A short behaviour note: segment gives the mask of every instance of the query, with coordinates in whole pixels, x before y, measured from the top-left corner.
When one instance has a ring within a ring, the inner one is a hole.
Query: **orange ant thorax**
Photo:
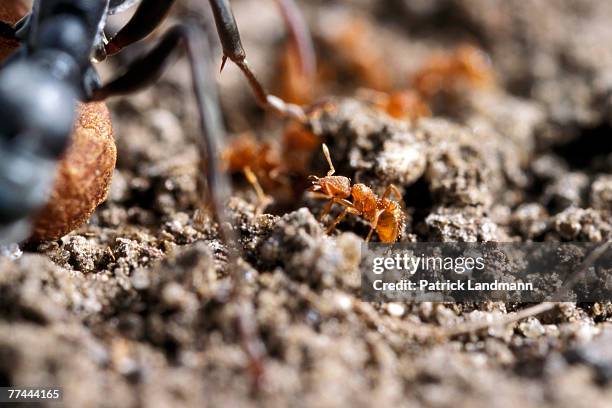
[[[378,201],[376,196],[370,188],[363,184],[355,184],[350,191],[353,198],[353,205],[358,211],[362,213],[363,218],[372,223],[376,218],[377,214]]]

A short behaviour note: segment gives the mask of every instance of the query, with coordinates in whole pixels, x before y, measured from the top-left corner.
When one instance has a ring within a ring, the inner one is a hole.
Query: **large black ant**
[[[164,21],[175,1],[142,0],[129,22],[107,41],[104,32],[107,16],[132,6],[138,0],[34,0],[31,12],[14,26],[0,22],[0,36],[21,41],[21,46],[3,65],[0,71],[0,244],[21,241],[29,234],[32,215],[45,204],[57,162],[67,148],[78,102],[101,101],[113,96],[135,92],[154,83],[181,46],[185,47],[190,61],[193,86],[199,110],[202,135],[198,142],[202,158],[202,172],[205,176],[209,204],[220,226],[222,239],[230,241],[231,229],[227,227],[222,210],[229,195],[229,180],[220,170],[220,155],[224,134],[219,113],[217,92],[210,68],[210,54],[205,30],[195,23],[180,23],[169,29],[149,52],[129,64],[119,76],[102,85],[93,63],[118,53],[126,47],[147,37]],[[222,69],[228,59],[237,65],[246,77],[261,107],[303,122],[304,110],[267,93],[249,66],[229,0],[209,0],[223,51]],[[298,45],[304,43],[296,14],[297,9],[292,0],[276,0]]]
[[[0,68],[0,245],[20,241],[28,236],[32,215],[45,204],[57,163],[67,147],[75,119],[77,102],[101,101],[113,96],[135,92],[152,84],[158,79],[180,46],[185,47],[190,62],[193,88],[199,110],[202,135],[198,142],[210,205],[219,225],[221,239],[228,243],[228,251],[233,251],[233,233],[222,210],[229,196],[230,184],[227,176],[221,171],[220,160],[224,134],[218,104],[217,90],[211,74],[210,53],[205,30],[194,23],[179,23],[168,30],[150,51],[129,64],[119,76],[102,85],[93,63],[118,53],[126,47],[147,37],[164,21],[175,1],[142,0],[129,22],[107,41],[104,32],[107,16],[131,6],[137,0],[34,0],[31,12],[14,26],[0,22],[0,37],[21,42],[21,46]],[[222,69],[228,59],[237,65],[247,78],[259,104],[264,108],[303,122],[306,116],[301,107],[287,103],[267,93],[249,66],[229,0],[209,0],[223,51]],[[237,293],[232,298],[238,311],[238,329],[255,378],[261,378],[261,345],[254,333],[251,305]],[[299,16],[293,0],[277,0],[297,47],[304,46],[304,30],[300,30]],[[236,281],[241,279],[240,268],[236,267]]]

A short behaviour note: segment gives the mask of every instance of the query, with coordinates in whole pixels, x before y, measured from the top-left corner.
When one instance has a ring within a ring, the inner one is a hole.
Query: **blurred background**
[[[311,71],[305,70],[275,0],[232,0],[249,63],[270,93],[315,109],[308,129],[259,109],[244,77],[230,62],[220,75],[221,53],[207,0],[179,0],[169,19],[151,38],[98,65],[103,78],[108,79],[157,40],[175,21],[194,19],[207,28],[213,51],[210,61],[199,62],[218,82],[229,150],[239,157],[228,165],[236,187],[229,207],[245,254],[245,305],[228,302],[233,285],[226,269],[228,253],[209,218],[200,213],[196,180],[199,156],[193,140],[200,136],[187,59],[179,58],[155,86],[137,94],[110,100],[118,149],[118,165],[109,197],[87,225],[60,240],[29,245],[20,261],[0,259],[0,383],[22,386],[62,386],[66,392],[65,406],[163,407],[172,406],[368,406],[377,405],[443,407],[606,407],[612,405],[611,303],[562,303],[545,313],[496,327],[526,306],[521,304],[363,303],[359,298],[358,252],[370,225],[358,217],[349,217],[330,235],[316,218],[325,204],[305,196],[308,174],[324,175],[328,168],[320,153],[321,142],[328,143],[339,174],[369,185],[379,194],[391,182],[399,187],[406,205],[402,241],[573,241],[604,242],[612,238],[612,2],[595,0],[331,0],[296,1],[311,35],[317,63]],[[249,309],[258,339],[265,348],[266,385],[253,388],[253,367],[237,322]],[[244,163],[252,164],[266,192],[276,200],[265,215],[256,215],[257,196],[242,174]],[[482,324],[483,330],[451,336],[448,331],[464,324]],[[131,16],[130,11],[110,18],[109,33],[118,30]]]

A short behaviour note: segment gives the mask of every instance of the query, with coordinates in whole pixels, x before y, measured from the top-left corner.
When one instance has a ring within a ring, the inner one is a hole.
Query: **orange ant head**
[[[351,195],[351,183],[349,178],[341,176],[333,176],[335,169],[333,165],[328,147],[323,143],[322,148],[325,157],[330,167],[330,169],[325,177],[321,178],[314,176],[310,176],[309,179],[313,185],[310,191],[320,193],[328,197],[347,198]]]
[[[313,185],[309,191],[321,193],[327,197],[348,198],[351,193],[351,182],[347,177],[339,176],[328,176],[321,178],[312,175],[309,179]]]
[[[233,173],[242,171],[247,166],[252,166],[258,155],[259,146],[256,140],[252,136],[245,134],[234,140],[226,149],[223,154],[224,161],[227,165],[229,171]]]
[[[381,199],[378,206],[382,211],[379,215],[376,227],[376,231],[381,242],[386,243],[391,243],[396,241],[401,236],[405,223],[405,218],[400,206],[397,202],[386,199]]]

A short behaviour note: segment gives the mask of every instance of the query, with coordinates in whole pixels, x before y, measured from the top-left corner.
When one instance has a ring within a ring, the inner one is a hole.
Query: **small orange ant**
[[[334,203],[341,205],[344,209],[327,229],[327,233],[332,232],[339,223],[350,213],[361,217],[369,223],[371,227],[366,242],[370,240],[374,231],[376,231],[381,242],[388,243],[394,242],[400,237],[405,225],[405,216],[399,202],[389,198],[392,193],[401,201],[402,194],[394,184],[389,185],[380,198],[367,186],[363,184],[352,184],[349,178],[342,176],[334,176],[335,172],[328,147],[323,143],[323,153],[329,165],[330,169],[325,177],[310,176],[309,179],[312,183],[310,190],[316,197],[329,200],[321,215],[321,220],[330,212]],[[352,196],[353,201],[348,200]]]

